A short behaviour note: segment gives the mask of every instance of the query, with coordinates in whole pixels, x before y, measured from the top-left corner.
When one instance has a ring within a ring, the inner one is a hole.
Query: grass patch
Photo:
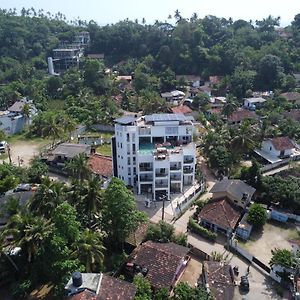
[[[0,160],[5,160],[9,157],[8,156],[7,152],[3,153],[1,153],[0,156]]]
[[[112,153],[111,144],[104,144],[102,145],[97,147],[96,150],[97,153],[108,156],[112,156]]]
[[[56,100],[52,100],[48,101],[47,106],[48,110],[52,110],[55,111],[60,110],[64,110],[65,108],[65,102],[64,100],[54,99]]]
[[[52,140],[46,138],[36,137],[28,137],[27,132],[24,132],[17,134],[7,137],[6,142],[11,145],[22,143],[26,143],[39,146],[40,147],[42,147],[48,144],[52,143]]]
[[[98,137],[100,136],[105,139],[110,139],[114,134],[115,133],[107,132],[97,131],[93,131],[87,130],[89,131],[85,131],[82,135],[81,133],[81,136],[85,136]]]

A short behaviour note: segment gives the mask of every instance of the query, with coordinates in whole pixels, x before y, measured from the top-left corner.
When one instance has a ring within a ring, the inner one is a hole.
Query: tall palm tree
[[[228,99],[227,103],[224,106],[222,111],[223,115],[226,115],[224,116],[228,117],[236,110],[238,106],[237,105],[233,100],[229,99]]]
[[[87,158],[85,154],[81,153],[75,157],[69,162],[66,164],[65,169],[66,171],[70,173],[72,177],[78,179],[81,183],[84,179],[88,179],[90,177],[91,173],[87,163]]]
[[[47,218],[51,217],[54,210],[62,201],[64,193],[64,183],[59,182],[55,181],[51,181],[49,177],[43,179],[42,184],[41,184],[31,200],[28,205],[29,210],[34,214],[38,214]]]
[[[92,177],[87,183],[87,190],[85,195],[83,198],[84,204],[85,202],[85,207],[86,213],[89,217],[90,225],[93,220],[95,215],[100,209],[102,195],[102,191],[100,187],[101,182],[100,182],[98,178],[94,177]]]
[[[80,240],[73,244],[73,249],[72,256],[79,259],[81,263],[85,265],[86,272],[98,271],[98,268],[95,267],[101,267],[103,263],[105,247],[103,246],[102,239],[102,234],[99,232],[95,232],[87,228],[81,235]]]
[[[21,213],[13,215],[8,222],[4,228],[1,234],[1,239],[5,241],[4,245],[12,249],[16,247],[20,247],[25,254],[28,262],[31,262],[42,245],[43,240],[49,235],[52,231],[53,226],[50,221],[38,216],[34,216],[30,212],[26,211],[22,211]],[[7,237],[12,237],[13,237],[11,241],[7,241]]]
[[[253,150],[256,144],[256,137],[252,128],[250,122],[243,122],[237,131],[235,131],[235,133],[231,141],[231,146],[233,151],[238,153],[241,154],[247,153]]]

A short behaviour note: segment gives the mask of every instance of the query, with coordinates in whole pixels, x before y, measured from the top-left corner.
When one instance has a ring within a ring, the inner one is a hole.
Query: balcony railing
[[[151,128],[139,128],[139,135],[150,135],[151,133]]]
[[[185,174],[191,174],[193,171],[193,169],[184,169],[183,172]]]
[[[153,178],[151,177],[140,177],[140,182],[152,182],[153,180]]]
[[[184,159],[184,163],[186,164],[190,164],[194,162],[194,159]]]
[[[171,165],[170,170],[180,170],[181,168],[181,166],[179,165],[175,165],[177,166],[172,166]]]
[[[151,172],[153,171],[153,168],[149,167],[140,167],[140,171],[143,172],[147,171],[148,173],[148,171]]]
[[[157,188],[167,188],[168,186],[168,184],[166,183],[156,183],[155,186]]]
[[[165,177],[169,175],[166,173],[156,173],[155,176],[158,177]]]
[[[174,181],[177,181],[181,180],[181,177],[177,176],[171,176],[170,179]]]

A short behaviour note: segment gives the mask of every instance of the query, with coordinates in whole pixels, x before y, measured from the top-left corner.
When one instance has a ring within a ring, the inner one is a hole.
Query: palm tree
[[[102,196],[102,192],[100,187],[100,183],[101,183],[98,178],[94,177],[92,177],[87,183],[87,190],[85,195],[83,198],[84,204],[85,202],[85,207],[86,213],[89,217],[90,225],[95,215],[100,209],[101,200]]]
[[[34,214],[40,215],[46,218],[50,218],[54,210],[62,201],[63,196],[64,192],[64,183],[59,182],[55,181],[51,181],[49,177],[43,178],[42,184],[41,184],[31,200],[28,205],[29,210]]]
[[[87,156],[81,153],[75,157],[65,165],[65,170],[70,173],[72,177],[78,179],[81,183],[84,179],[88,179],[90,177],[91,173],[91,172],[87,164]]]
[[[98,232],[94,232],[89,229],[85,229],[80,238],[77,242],[73,244],[73,249],[72,256],[79,259],[80,262],[85,265],[85,271],[89,273],[89,272],[96,271],[96,266],[101,267],[103,263],[105,247],[103,246],[102,239],[102,234]]]
[[[34,258],[37,252],[40,248],[44,239],[49,236],[52,231],[53,226],[50,221],[38,216],[34,216],[26,210],[12,216],[2,232],[1,237],[4,241],[4,245],[12,249],[16,247],[20,247],[25,254],[28,262],[31,262]],[[12,236],[13,237],[12,241],[8,241],[7,238]]]
[[[176,9],[176,11],[174,13],[174,17],[177,21],[176,20],[177,24],[182,18],[182,17],[178,9]]]
[[[228,99],[227,103],[224,106],[222,111],[223,115],[226,115],[224,116],[228,117],[237,109],[237,105],[232,99]]]
[[[231,146],[233,151],[242,154],[247,153],[253,150],[255,146],[255,142],[256,138],[254,135],[250,122],[244,121],[246,122],[242,123],[238,130],[235,133],[231,141]]]

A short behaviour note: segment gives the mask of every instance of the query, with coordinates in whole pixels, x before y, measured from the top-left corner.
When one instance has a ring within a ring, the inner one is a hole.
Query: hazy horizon
[[[223,1],[221,0],[212,0],[208,1],[200,0],[187,0],[183,2],[182,0],[161,0],[163,1],[154,0],[141,4],[141,1],[135,0],[122,1],[120,0],[111,0],[107,2],[94,0],[81,1],[77,3],[69,0],[62,1],[54,0],[50,1],[42,0],[31,0],[29,5],[28,0],[1,0],[0,7],[3,9],[16,8],[18,12],[24,7],[27,9],[32,7],[36,10],[42,9],[46,12],[49,11],[54,14],[58,12],[63,13],[70,21],[78,17],[82,20],[88,21],[93,20],[102,25],[114,23],[127,18],[131,20],[138,19],[140,23],[144,17],[147,23],[152,23],[156,20],[163,21],[168,20],[169,14],[173,17],[176,9],[178,9],[184,18],[190,18],[195,11],[201,19],[207,15],[214,15],[218,17],[231,18],[234,20],[243,19],[247,21],[252,20],[260,20],[271,15],[275,17],[281,16],[280,22],[281,26],[286,26],[290,24],[296,14],[300,13],[300,0],[290,0],[285,2],[278,0],[254,0],[250,1],[232,0]]]

